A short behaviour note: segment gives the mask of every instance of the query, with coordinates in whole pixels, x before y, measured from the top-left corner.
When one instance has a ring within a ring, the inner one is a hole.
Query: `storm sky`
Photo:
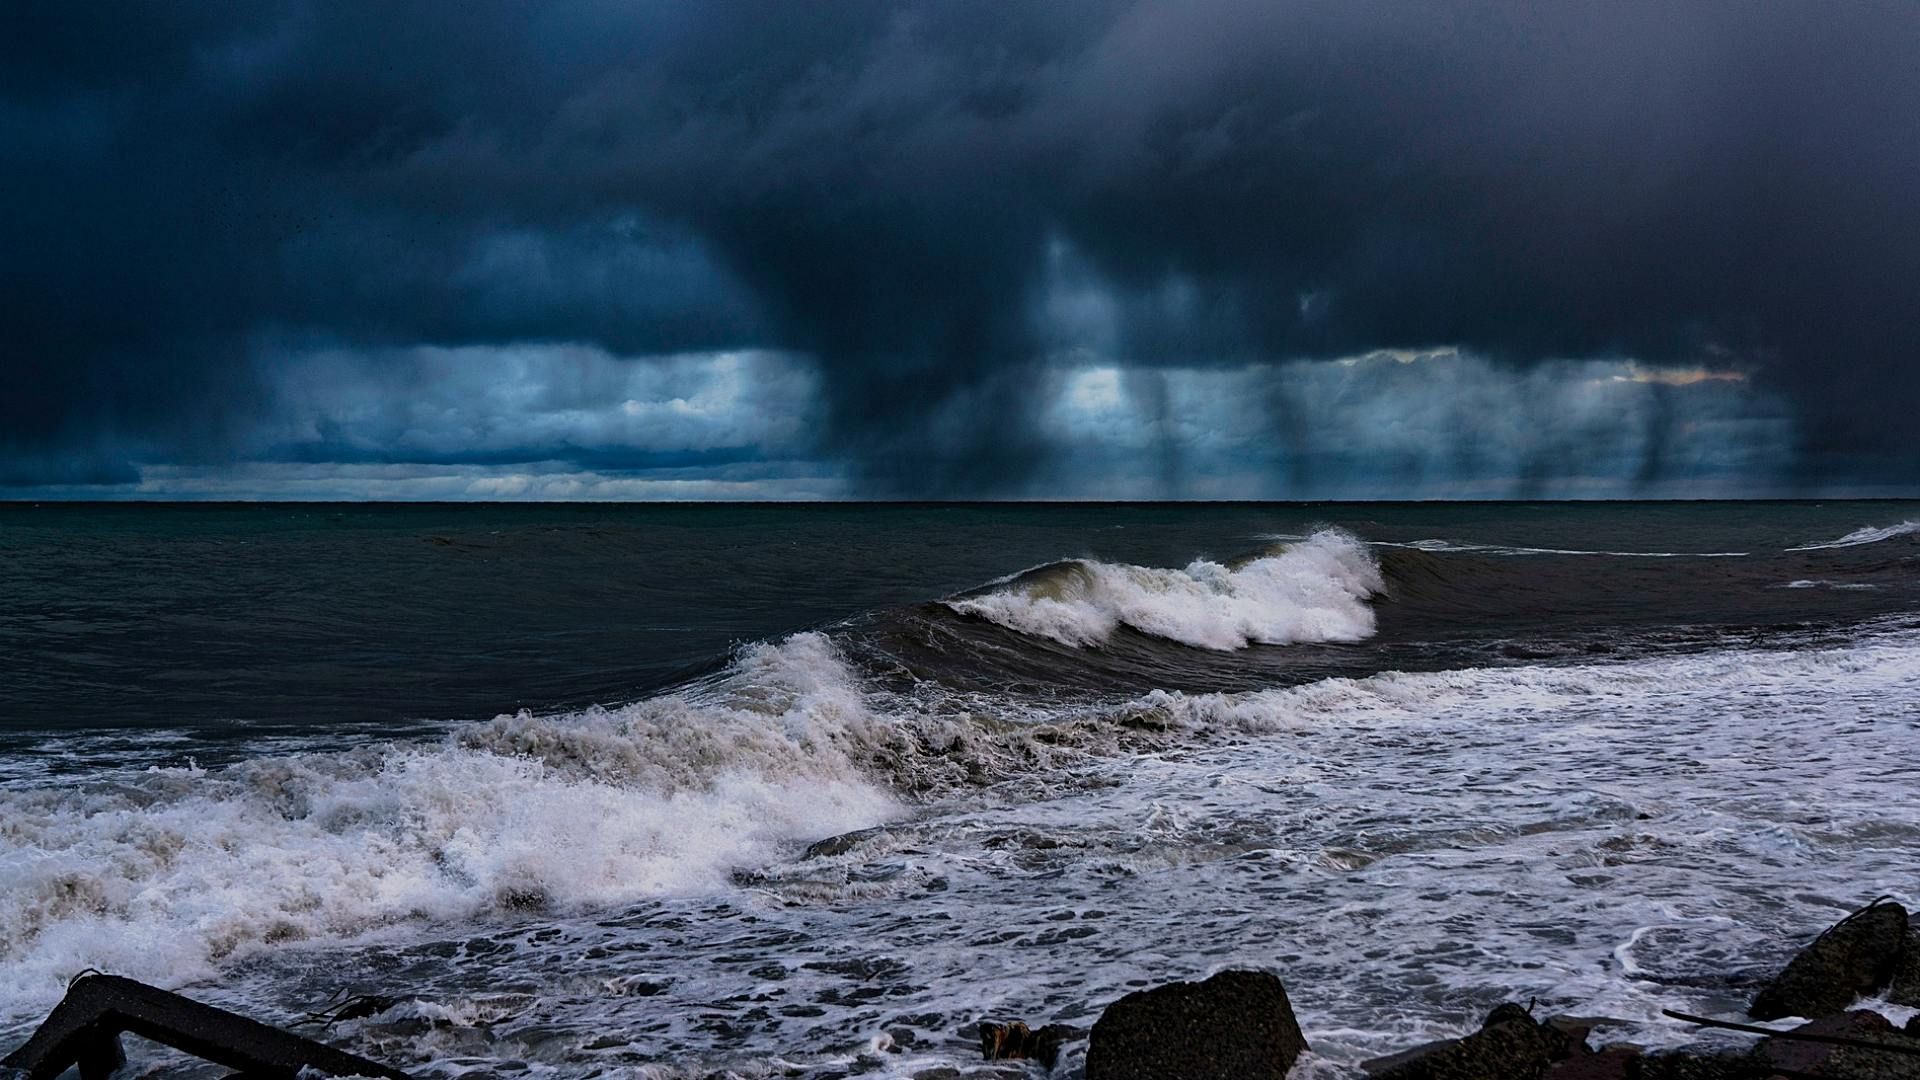
[[[1227,0],[1034,4],[733,2],[86,4],[21,0],[0,24],[0,496],[288,498],[1337,498],[1764,496],[1920,492],[1920,7],[1913,4],[1390,3]]]

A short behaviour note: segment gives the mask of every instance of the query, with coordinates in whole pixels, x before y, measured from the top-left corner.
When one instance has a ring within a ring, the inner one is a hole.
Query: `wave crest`
[[[1219,651],[1239,650],[1253,644],[1281,645],[1306,642],[1361,641],[1375,633],[1375,615],[1367,602],[1384,588],[1379,566],[1363,541],[1343,531],[1328,529],[1235,566],[1202,559],[1177,570],[1083,560],[1066,561],[1022,576],[990,591],[947,601],[951,610],[983,618],[1021,633],[1047,638],[1074,647],[1099,646],[1121,627],[1185,645]]]
[[[1920,521],[1908,520],[1896,524],[1885,526],[1868,526],[1857,529],[1837,539],[1823,542],[1814,542],[1787,549],[1796,552],[1837,549],[1867,545],[1920,533]]]

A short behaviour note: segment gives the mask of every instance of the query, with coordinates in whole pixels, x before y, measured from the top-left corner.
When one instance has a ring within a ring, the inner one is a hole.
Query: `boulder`
[[[1755,1019],[1768,1020],[1791,1016],[1816,1018],[1845,1011],[1857,997],[1874,994],[1890,982],[1908,932],[1908,912],[1897,903],[1876,901],[1831,927],[1794,957],[1787,967],[1756,996],[1747,1013]]]
[[[1750,1054],[1734,1053],[1699,1054],[1681,1051],[1646,1055],[1634,1061],[1628,1073],[1629,1080],[1767,1080],[1770,1076]]]
[[[1908,1036],[1877,1013],[1861,1010],[1820,1018],[1790,1030],[1792,1034],[1825,1039],[1852,1040],[1893,1049],[1879,1049],[1874,1045],[1853,1045],[1780,1035],[1765,1038],[1746,1053],[1722,1052],[1706,1054],[1683,1051],[1649,1055],[1627,1074],[1627,1080],[1770,1080],[1781,1076],[1854,1080],[1920,1080],[1920,1038]],[[1550,1080],[1562,1080],[1556,1072]]]
[[[1525,1008],[1511,1002],[1495,1007],[1475,1034],[1422,1047],[1363,1066],[1378,1080],[1535,1080],[1546,1075],[1553,1063],[1588,1052],[1583,1040],[1577,1043],[1565,1030],[1553,1024],[1536,1022]]]
[[[1631,1080],[1636,1074],[1643,1051],[1640,1047],[1628,1045],[1615,1045],[1596,1052],[1570,1057],[1554,1064],[1546,1075],[1548,1080]]]
[[[1085,1069],[1086,1080],[1281,1080],[1307,1046],[1281,981],[1271,973],[1230,969],[1199,983],[1180,982],[1129,994],[1109,1006],[1092,1028]]]
[[[1885,995],[1890,1003],[1910,1007],[1920,1007],[1920,928],[1909,927]]]
[[[1764,1039],[1752,1052],[1763,1073],[1801,1074],[1860,1080],[1920,1080],[1920,1041],[1909,1037],[1876,1012],[1861,1010],[1818,1019],[1793,1029],[1795,1033],[1853,1039],[1896,1047],[1905,1046],[1909,1053],[1775,1037]]]

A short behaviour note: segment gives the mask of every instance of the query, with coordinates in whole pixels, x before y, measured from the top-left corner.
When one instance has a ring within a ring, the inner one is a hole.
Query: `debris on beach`
[[[25,1080],[52,1080],[77,1064],[83,1080],[105,1080],[126,1063],[119,1036],[131,1033],[228,1067],[254,1080],[291,1080],[303,1073],[410,1080],[404,1072],[246,1017],[132,980],[99,973],[83,973],[70,984],[66,996],[28,1040],[0,1061],[0,1069],[16,1071]]]

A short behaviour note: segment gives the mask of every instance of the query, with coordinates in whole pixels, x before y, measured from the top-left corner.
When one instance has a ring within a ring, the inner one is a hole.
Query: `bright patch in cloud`
[[[1713,370],[1702,368],[1650,368],[1630,363],[1626,372],[1612,376],[1612,380],[1673,386],[1689,386],[1707,382],[1745,382],[1748,377],[1744,372],[1725,370]]]

